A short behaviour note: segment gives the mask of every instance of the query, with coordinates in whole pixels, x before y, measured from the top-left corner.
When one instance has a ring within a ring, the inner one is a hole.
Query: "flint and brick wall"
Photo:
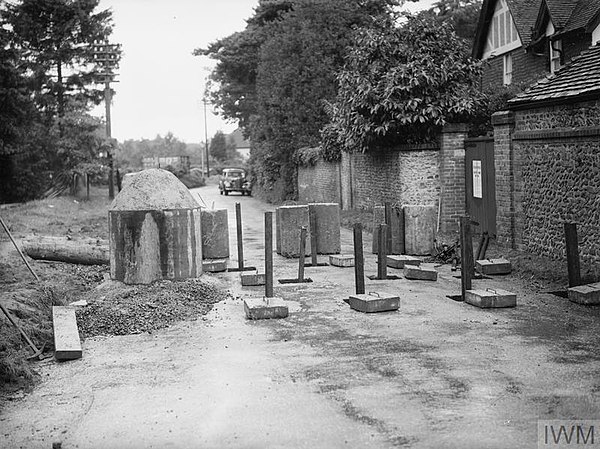
[[[340,184],[340,164],[335,162],[328,162],[320,160],[316,162],[314,166],[304,167],[302,166],[298,167],[298,202],[305,203],[315,202],[320,203],[340,203],[341,199]]]
[[[467,128],[463,125],[451,125],[445,128],[440,138],[441,145],[430,144],[422,145],[403,145],[384,152],[358,153],[343,153],[340,162],[336,164],[320,162],[311,167],[298,167],[298,182],[299,198],[300,202],[339,202],[343,209],[369,209],[387,202],[404,205],[431,205],[437,209],[441,198],[440,231],[458,231],[458,217],[465,214],[465,173],[464,162],[465,156],[464,143]]]
[[[600,253],[600,100],[593,102],[536,108],[495,114],[495,143],[498,242],[559,260],[564,260],[566,256],[564,230],[564,222],[576,222],[578,226],[579,245],[582,272],[598,277]]]

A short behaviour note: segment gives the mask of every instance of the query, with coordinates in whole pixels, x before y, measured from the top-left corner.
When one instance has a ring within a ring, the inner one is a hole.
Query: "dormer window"
[[[550,71],[552,74],[559,70],[562,64],[562,41],[558,40],[552,41],[550,39],[549,43],[550,47],[549,51],[550,59]]]

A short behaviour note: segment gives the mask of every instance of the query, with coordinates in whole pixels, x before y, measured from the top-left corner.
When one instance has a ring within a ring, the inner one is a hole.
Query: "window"
[[[483,55],[483,59],[496,55],[502,54],[519,47],[521,44],[513,19],[505,0],[497,0],[496,7],[488,32],[487,40]]]
[[[557,40],[555,41],[549,41],[550,49],[549,53],[550,55],[550,72],[553,73],[560,69],[561,65],[562,57],[562,40]]]
[[[503,60],[503,84],[506,85],[510,85],[512,81],[512,53],[508,53],[504,55]]]

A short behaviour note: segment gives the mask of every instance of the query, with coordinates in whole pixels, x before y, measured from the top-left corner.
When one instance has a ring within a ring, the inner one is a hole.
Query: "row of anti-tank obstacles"
[[[161,170],[147,170],[137,175],[116,198],[109,212],[110,262],[112,279],[131,284],[143,284],[162,279],[179,279],[199,277],[203,271],[226,271],[229,252],[227,211],[201,208],[187,188],[168,172]],[[277,208],[276,245],[278,255],[299,258],[297,278],[280,280],[280,282],[310,282],[304,277],[305,257],[310,255],[312,266],[326,265],[317,263],[317,253],[330,255],[330,264],[341,267],[354,265],[356,292],[347,301],[353,309],[365,312],[397,310],[399,306],[399,296],[380,292],[365,294],[362,228],[358,224],[354,226],[354,255],[346,256],[340,254],[340,228],[339,205],[335,203],[317,203],[305,206],[284,206]],[[374,253],[378,253],[378,274],[369,278],[375,280],[394,279],[387,275],[387,267],[403,268],[406,279],[437,280],[437,272],[433,269],[420,267],[419,259],[403,254],[407,252],[419,253],[424,246],[431,250],[434,232],[432,221],[426,218],[435,212],[427,206],[408,206],[392,208],[388,205],[377,213],[383,213],[373,246]],[[244,266],[240,203],[236,207],[238,266],[228,271],[241,271],[242,285],[260,285],[264,280],[265,290],[264,296],[245,299],[246,316],[251,319],[271,318],[287,316],[288,310],[282,299],[273,296],[273,221],[272,212],[265,213],[265,272],[263,276],[252,267]],[[461,299],[480,307],[508,307],[516,305],[516,295],[509,292],[488,290],[471,290],[471,278],[473,271],[472,245],[468,234],[469,220],[463,220],[462,283]]]

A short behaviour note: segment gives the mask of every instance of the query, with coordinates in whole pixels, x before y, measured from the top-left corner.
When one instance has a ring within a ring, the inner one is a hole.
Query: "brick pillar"
[[[465,173],[465,141],[467,134],[467,124],[449,124],[444,127],[441,135],[440,158],[440,182],[441,190],[440,195],[441,203],[440,232],[458,232],[459,228],[459,217],[465,214],[466,208]]]
[[[514,159],[512,137],[515,124],[514,114],[510,111],[502,111],[492,114],[492,122],[494,129],[494,145],[495,167],[496,189],[496,202],[497,212],[496,216],[497,228],[497,240],[499,244],[512,248],[515,248],[516,243],[515,238],[515,195],[514,188],[515,184]]]

